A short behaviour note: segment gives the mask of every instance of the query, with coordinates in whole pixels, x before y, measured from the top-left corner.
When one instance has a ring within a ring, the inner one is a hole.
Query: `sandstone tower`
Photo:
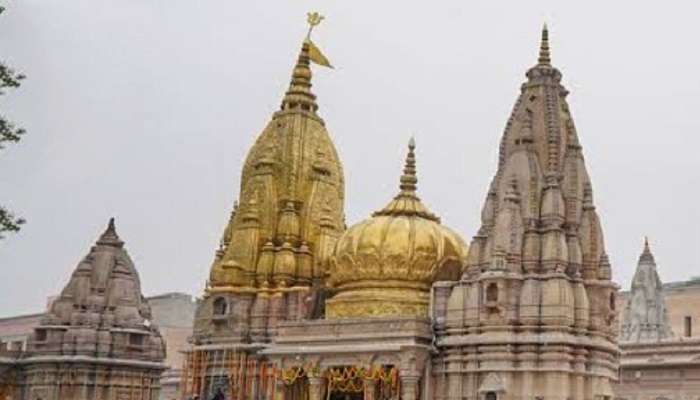
[[[87,255],[78,265],[59,297],[55,300],[28,342],[27,355],[20,362],[22,376],[16,398],[27,400],[62,400],[125,399],[158,400],[160,388],[160,376],[165,367],[162,362],[165,356],[164,343],[156,327],[150,323],[150,309],[141,292],[139,277],[134,265],[116,232],[113,218],[107,228]]]
[[[698,359],[700,352],[700,338],[686,331],[686,336],[677,335],[672,331],[667,311],[665,296],[656,268],[656,263],[647,240],[645,240],[644,249],[639,258],[638,264],[627,299],[620,334],[620,346],[621,354],[619,380],[615,387],[617,399],[626,400],[651,398],[677,400],[695,398],[700,391],[700,365]],[[692,304],[693,295],[687,296],[687,288],[683,288],[684,300]]]
[[[672,339],[674,335],[670,326],[665,302],[662,291],[662,284],[658,274],[654,257],[650,250],[649,242],[645,238],[644,249],[639,258],[638,265],[633,278],[631,289],[625,309],[621,330],[620,341],[631,342],[658,341],[664,339]]]
[[[193,341],[194,346],[186,371],[184,393],[209,395],[223,388],[239,390],[236,395],[261,391],[271,378],[266,362],[252,353],[268,345],[276,334],[278,323],[283,320],[295,320],[319,317],[323,311],[322,305],[328,258],[344,226],[344,180],[342,166],[324,122],[319,115],[316,97],[311,90],[310,52],[316,48],[308,38],[304,42],[292,75],[291,82],[279,108],[251,148],[243,167],[239,197],[215,254],[207,287],[196,314]],[[230,374],[240,374],[241,381],[254,382],[255,388],[229,381]]]
[[[436,399],[504,399],[538,398],[564,400],[604,399],[613,396],[610,383],[616,379],[618,354],[615,300],[617,288],[611,281],[611,267],[606,254],[601,226],[593,201],[593,192],[575,127],[566,99],[568,92],[561,84],[561,72],[551,64],[547,28],[543,29],[538,63],[529,70],[501,140],[497,172],[489,188],[481,216],[482,224],[472,241],[465,271],[460,282],[443,282],[435,286],[436,343],[441,353],[434,361]]]

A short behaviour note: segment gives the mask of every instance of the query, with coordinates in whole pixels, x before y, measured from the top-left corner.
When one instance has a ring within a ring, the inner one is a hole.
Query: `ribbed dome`
[[[459,279],[467,248],[465,243],[457,233],[440,224],[440,220],[425,207],[416,195],[415,146],[411,140],[399,194],[383,209],[374,213],[372,217],[351,227],[340,237],[331,260],[330,284],[338,291],[327,303],[326,314],[327,318],[342,318],[396,316],[427,316],[429,290],[433,281],[445,279],[454,280]]]

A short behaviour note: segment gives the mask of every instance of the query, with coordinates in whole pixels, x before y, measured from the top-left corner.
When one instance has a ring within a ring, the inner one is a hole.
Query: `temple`
[[[25,400],[56,400],[127,399],[159,400],[161,374],[164,370],[165,346],[157,327],[151,323],[151,311],[141,292],[139,277],[134,265],[117,234],[113,218],[107,228],[76,268],[60,295],[53,302],[28,341],[26,350],[13,363],[12,378],[14,395],[6,398]]]
[[[416,143],[411,139],[396,196],[368,218],[345,229],[343,169],[311,89],[311,65],[319,51],[307,35],[281,106],[256,141],[243,166],[240,193],[215,255],[206,289],[198,310],[183,379],[182,398],[226,396],[237,399],[333,400],[504,399],[539,398],[563,400],[612,399],[618,364],[616,295],[600,222],[593,202],[593,190],[558,69],[551,65],[548,32],[543,28],[538,63],[530,69],[501,141],[498,170],[488,191],[482,213],[482,225],[469,246],[449,228],[417,197]]]
[[[250,391],[257,394],[269,390],[274,379],[274,372],[266,357],[261,357],[259,351],[267,348],[278,334],[279,324],[283,321],[296,321],[323,317],[328,261],[334,247],[344,228],[344,179],[342,166],[323,119],[318,114],[318,104],[311,88],[310,52],[315,49],[310,39],[305,39],[293,70],[291,81],[280,107],[254,144],[243,166],[239,199],[235,204],[215,255],[205,293],[196,313],[192,341],[194,346],[189,355],[183,378],[183,396],[213,394],[221,388],[235,386],[236,396],[243,396]],[[230,382],[230,375],[236,375],[239,383]]]
[[[659,341],[665,339],[670,339],[674,337],[669,323],[666,305],[662,292],[662,284],[657,271],[657,267],[647,239],[645,239],[644,249],[639,258],[638,264],[633,279],[630,292],[624,312],[624,318],[621,327],[620,341],[625,342]]]
[[[680,288],[684,292],[681,301],[686,305],[675,308],[682,313],[683,331],[674,333],[668,316],[667,297],[658,274],[656,262],[650,248],[649,242],[645,239],[644,247],[639,259],[630,290],[626,295],[625,306],[621,311],[623,315],[620,333],[620,343],[621,355],[619,381],[615,389],[616,394],[620,400],[630,400],[643,398],[684,400],[700,392],[700,338],[693,336],[692,329],[693,312],[687,309],[697,309],[697,290],[691,292],[686,288]]]

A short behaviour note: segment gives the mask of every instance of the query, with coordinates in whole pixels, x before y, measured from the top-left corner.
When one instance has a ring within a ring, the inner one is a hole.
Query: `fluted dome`
[[[349,228],[339,239],[331,259],[331,270],[330,283],[336,290],[336,294],[326,303],[326,318],[348,318],[398,316],[427,316],[430,286],[434,281],[446,279],[453,280],[459,279],[467,248],[465,243],[457,233],[440,224],[440,220],[425,207],[416,194],[415,145],[411,139],[404,173],[401,178],[400,193],[383,209],[374,213],[372,217]]]

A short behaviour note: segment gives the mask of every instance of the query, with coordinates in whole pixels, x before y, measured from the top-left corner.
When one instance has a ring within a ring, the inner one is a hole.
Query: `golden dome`
[[[458,233],[440,224],[440,220],[425,207],[416,194],[415,145],[411,140],[403,174],[401,178],[400,193],[383,209],[374,213],[372,217],[349,228],[339,239],[331,259],[330,283],[337,293],[326,302],[326,317],[332,319],[395,316],[427,316],[430,287],[435,280],[459,279],[468,248]]]

